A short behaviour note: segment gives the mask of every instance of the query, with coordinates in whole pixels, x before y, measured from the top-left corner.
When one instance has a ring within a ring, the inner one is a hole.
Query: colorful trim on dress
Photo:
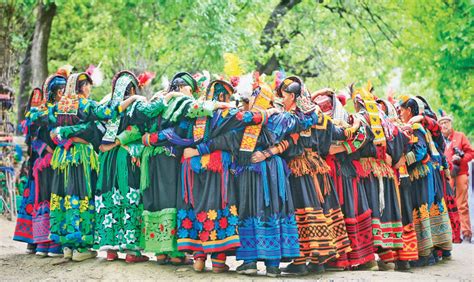
[[[263,260],[279,260],[283,258],[295,258],[300,256],[300,248],[298,236],[298,232],[295,215],[281,216],[276,214],[266,219],[259,217],[251,217],[245,218],[239,226],[239,231],[241,246],[236,252],[236,259],[248,261]]]
[[[177,208],[167,208],[157,212],[145,211],[143,213],[143,225],[142,234],[144,239],[142,242],[142,246],[145,251],[157,253],[174,253],[178,251],[177,240]]]
[[[50,206],[51,211],[50,214],[51,232],[50,239],[64,246],[74,248],[87,248],[92,247],[94,240],[95,212],[94,201],[90,200],[87,196],[81,199],[76,195],[69,195],[62,197],[52,192]],[[106,222],[111,228],[112,222]]]
[[[348,253],[342,255],[336,262],[330,264],[340,267],[354,266],[364,264],[375,259],[373,244],[373,237],[371,216],[372,212],[370,209],[354,218],[345,218],[345,223],[352,250]]]
[[[223,209],[202,211],[196,214],[193,209],[180,209],[177,214],[178,222],[178,251],[201,251],[205,253],[222,252],[229,251],[239,247],[240,245],[238,226],[239,220],[236,205],[227,206]]]

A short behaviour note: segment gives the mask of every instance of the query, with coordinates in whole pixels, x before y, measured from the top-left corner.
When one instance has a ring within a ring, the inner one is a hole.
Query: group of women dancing
[[[311,93],[300,77],[289,76],[269,86],[256,73],[250,79],[218,79],[197,84],[196,76],[183,71],[174,75],[168,87],[147,100],[141,93],[145,83],[129,71],[121,71],[114,76],[110,95],[98,103],[90,98],[93,82],[88,73],[69,73],[63,70],[48,77],[42,87],[32,90],[23,127],[29,154],[28,182],[20,209],[14,239],[28,243],[28,252],[41,256],[62,257],[66,260],[81,261],[97,257],[97,251],[106,251],[106,261],[115,261],[123,252],[127,263],[145,262],[150,258],[142,253],[154,253],[158,264],[191,265],[196,272],[206,271],[205,261],[210,257],[213,273],[229,272],[226,257],[233,256],[242,263],[236,269],[237,274],[257,274],[257,261],[264,261],[267,276],[276,277],[283,272],[300,275],[335,270],[407,270],[411,267],[427,266],[451,258],[452,228],[455,224],[455,208],[448,165],[443,154],[444,144],[435,114],[422,96],[400,96],[396,102],[377,98],[370,84],[357,89],[347,88],[356,113],[349,114],[345,108],[346,97],[327,88]],[[282,262],[290,263],[280,268]]]

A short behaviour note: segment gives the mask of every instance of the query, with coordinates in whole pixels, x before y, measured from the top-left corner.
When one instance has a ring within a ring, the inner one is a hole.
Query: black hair
[[[76,92],[78,93],[82,93],[82,87],[88,84],[90,85],[92,83],[87,79],[82,80],[78,81],[76,88]]]
[[[295,99],[301,95],[301,84],[295,81],[294,81],[287,85],[282,85],[281,87],[281,91],[277,91],[277,96],[281,98],[282,97],[283,97],[282,91],[284,91],[288,93],[292,93],[295,95]]]
[[[58,91],[62,89],[64,90],[66,87],[66,85],[64,84],[57,84],[52,86],[48,96],[48,101],[46,102],[53,103],[54,103],[56,99]]]
[[[170,92],[173,91],[179,91],[180,86],[186,86],[188,85],[185,80],[179,77],[173,80],[170,87]]]
[[[124,99],[126,99],[130,97],[131,95],[132,87],[135,91],[135,94],[137,94],[137,88],[134,83],[130,82],[126,88],[124,95]]]
[[[419,115],[419,110],[418,103],[413,99],[411,98],[409,99],[400,105],[400,107],[407,109],[409,108],[410,109],[413,116]]]

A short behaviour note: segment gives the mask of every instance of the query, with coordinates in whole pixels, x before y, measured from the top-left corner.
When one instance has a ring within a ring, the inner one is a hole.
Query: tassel
[[[146,190],[149,186],[149,180],[150,182],[149,173],[149,160],[154,148],[152,147],[145,147],[143,150],[141,158],[140,183],[140,189],[142,192]]]
[[[384,185],[383,178],[384,177],[380,176],[376,178],[378,178],[379,186],[379,209],[382,216],[383,212],[383,211],[385,207],[384,190]]]
[[[312,174],[312,176],[315,188],[316,193],[318,198],[320,202],[320,203],[324,203],[324,198],[321,192],[321,190],[318,179],[317,178],[317,174]]]
[[[108,156],[110,151],[105,151],[107,152],[103,152],[99,155],[100,171],[105,171],[105,165],[107,157]],[[98,179],[96,189],[97,192],[101,192],[102,191],[103,177],[104,177],[103,173],[100,173]],[[118,174],[118,171],[117,172]]]
[[[278,157],[274,157],[277,163],[278,182],[279,190],[279,194],[282,201],[283,202],[285,202],[287,198],[286,191],[286,174],[285,174],[283,162],[281,158],[277,156]]]
[[[227,193],[228,174],[229,172],[227,168],[225,168],[223,172],[221,174],[221,199],[222,204],[221,206],[223,210],[227,205],[228,200]]]
[[[126,194],[128,190],[128,160],[127,162],[128,156],[128,151],[122,147],[118,147],[118,149],[112,149],[118,150],[116,160],[116,164],[117,180],[119,189],[122,194]]]
[[[430,209],[434,201],[435,195],[435,191],[433,175],[433,170],[431,162],[429,162],[428,165],[429,172],[427,178],[428,176],[428,209]]]
[[[267,173],[266,162],[264,161],[260,163],[261,171],[262,182],[264,191],[264,195],[265,205],[267,208],[269,205],[270,199],[268,182]]]
[[[354,198],[353,200],[354,202],[354,209],[356,216],[358,213],[358,201],[359,203],[358,195],[358,191],[357,180],[360,180],[357,178],[353,178],[352,181],[353,194]]]

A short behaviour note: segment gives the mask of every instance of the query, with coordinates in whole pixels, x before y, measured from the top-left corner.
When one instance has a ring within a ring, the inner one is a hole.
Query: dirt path
[[[59,265],[52,264],[61,260],[57,258],[42,258],[25,254],[26,244],[12,241],[12,236],[15,224],[0,216],[0,281],[7,280],[22,280],[93,279],[122,280],[163,280],[172,281],[177,279],[196,280],[214,280],[223,281],[249,279],[247,280],[266,279],[263,270],[258,277],[248,277],[239,275],[234,272],[219,275],[208,272],[200,274],[194,273],[190,267],[158,266],[155,261],[139,264],[129,265],[122,261],[109,263],[104,258],[106,253],[101,253],[98,259],[77,263],[71,262]],[[364,271],[328,272],[322,275],[311,275],[303,277],[284,276],[280,279],[287,280],[301,279],[314,280],[318,279],[336,281],[353,280],[418,281],[427,281],[440,280],[445,281],[474,280],[474,244],[463,244],[455,246],[452,261],[441,263],[435,266],[418,269],[406,273],[398,272],[368,272]],[[229,257],[229,263],[233,271],[239,263]],[[263,268],[263,266],[259,264],[259,268]]]

